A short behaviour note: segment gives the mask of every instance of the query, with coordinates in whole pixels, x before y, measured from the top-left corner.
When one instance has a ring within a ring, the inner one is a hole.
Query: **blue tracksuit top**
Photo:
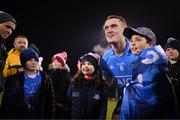
[[[175,112],[174,106],[175,104],[175,97],[173,92],[171,83],[168,78],[164,68],[166,67],[167,63],[167,59],[165,55],[164,51],[160,45],[143,50],[138,59],[132,63],[132,80],[127,83],[125,88],[124,90],[124,94],[120,116],[121,114],[121,119],[132,119],[136,118],[140,119],[147,118],[172,118],[172,117]]]

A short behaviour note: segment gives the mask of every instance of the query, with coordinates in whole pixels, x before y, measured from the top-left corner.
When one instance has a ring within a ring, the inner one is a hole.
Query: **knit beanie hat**
[[[14,22],[14,24],[17,24],[15,19],[9,14],[5,12],[1,11],[0,12],[0,23],[1,23],[5,22],[10,21]]]
[[[55,54],[54,56],[53,54],[52,61],[56,60],[62,64],[62,66],[65,66],[67,59],[67,54],[64,50],[64,52]]]
[[[29,48],[24,50],[23,50],[20,55],[20,60],[23,67],[25,67],[25,63],[32,58],[34,58],[38,61],[39,61],[38,56],[38,55],[33,49]]]
[[[81,67],[83,62],[88,61],[94,66],[96,72],[98,70],[99,66],[100,56],[98,54],[89,52],[90,53],[86,54],[79,58],[80,63],[81,61]]]
[[[164,49],[166,50],[168,48],[173,48],[178,50],[179,52],[180,50],[180,41],[178,39],[170,37],[171,38],[168,38],[167,42]]]

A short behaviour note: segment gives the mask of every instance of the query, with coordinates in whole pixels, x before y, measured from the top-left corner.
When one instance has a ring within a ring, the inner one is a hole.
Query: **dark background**
[[[46,71],[47,66],[51,61],[51,56],[59,52],[66,51],[68,54],[68,63],[71,69],[71,73],[74,74],[76,70],[76,66],[77,60],[80,56],[92,50],[93,46],[100,41],[105,40],[104,35],[102,29],[103,24],[106,17],[112,14],[123,16],[131,27],[137,27],[141,26],[148,27],[155,33],[158,40],[158,44],[161,44],[164,48],[164,44],[165,44],[168,37],[173,37],[180,38],[180,33],[179,29],[180,23],[180,17],[178,9],[179,6],[177,2],[169,1],[155,1],[157,2],[149,1],[140,2],[136,1],[120,1],[122,0],[114,1],[98,1],[98,0],[89,2],[89,1],[58,1],[35,1],[23,1],[19,2],[15,1],[4,1],[0,6],[1,10],[5,11],[9,13],[16,18],[18,24],[17,28],[7,42],[7,47],[9,50],[12,46],[13,37],[19,34],[23,34],[27,36],[29,40],[29,43],[33,43],[36,44],[44,58],[43,66]]]

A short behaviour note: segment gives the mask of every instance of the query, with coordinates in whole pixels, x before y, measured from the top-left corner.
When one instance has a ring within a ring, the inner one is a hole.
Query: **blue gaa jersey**
[[[172,88],[172,87],[164,68],[166,67],[167,63],[167,59],[165,55],[164,51],[161,46],[155,46],[150,48],[143,50],[139,57],[136,61],[134,61],[132,65],[132,69],[133,73],[132,80],[127,83],[125,88],[124,91],[124,95],[121,110],[121,119],[132,119],[157,118],[157,117],[161,118],[165,117],[166,118],[171,118],[173,113],[175,114],[175,106],[174,108],[175,102],[174,94]]]
[[[103,56],[101,61],[101,65],[103,76],[108,77],[113,77],[116,81],[118,83],[119,87],[123,87],[126,85],[127,81],[131,81],[132,77],[131,63],[138,58],[137,57],[131,53],[130,47],[130,43],[127,39],[126,41],[126,44],[124,52],[122,55],[118,55],[115,53],[114,52],[112,48],[111,48],[105,52]]]

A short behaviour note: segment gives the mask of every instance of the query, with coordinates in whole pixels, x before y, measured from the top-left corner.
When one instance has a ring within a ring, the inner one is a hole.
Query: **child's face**
[[[137,55],[143,50],[152,46],[152,43],[148,43],[146,38],[139,35],[133,35],[131,38],[130,43],[131,41],[131,49],[132,53]]]
[[[55,60],[53,60],[52,64],[52,68],[55,69],[61,68],[62,66],[62,65],[59,61]]]
[[[179,55],[180,55],[177,49],[171,48],[167,48],[166,51],[165,51],[168,58],[168,59],[173,60],[178,60],[179,59]]]
[[[90,75],[94,73],[95,70],[94,66],[88,61],[84,61],[86,62],[83,62],[81,66],[81,70],[84,75]]]
[[[38,68],[39,63],[38,62],[35,58],[31,58],[31,59],[27,61],[25,65],[26,65],[26,69],[30,71],[36,71]]]

